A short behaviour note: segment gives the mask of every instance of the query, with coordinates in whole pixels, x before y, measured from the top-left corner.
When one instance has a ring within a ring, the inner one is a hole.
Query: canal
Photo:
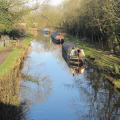
[[[23,67],[21,71],[20,90],[20,106],[15,107],[15,106],[8,110],[8,115],[10,109],[14,114],[7,119],[4,114],[1,115],[3,120],[120,120],[120,95],[118,91],[114,89],[108,81],[104,80],[104,76],[96,71],[90,68],[86,68],[85,71],[75,75],[74,77],[72,74],[72,70],[68,66],[64,59],[62,57],[61,46],[55,45],[50,41],[49,37],[40,37],[33,39],[27,56],[24,62]],[[6,106],[2,106],[2,110],[1,111],[5,110]],[[15,118],[13,117],[15,113]]]

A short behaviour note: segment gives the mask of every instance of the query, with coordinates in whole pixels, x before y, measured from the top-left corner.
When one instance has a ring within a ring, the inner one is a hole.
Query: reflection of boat
[[[63,44],[64,42],[64,37],[61,33],[57,32],[55,32],[51,34],[51,38],[54,43],[59,44]]]
[[[70,67],[71,73],[72,71],[73,76],[81,74],[83,74],[85,70],[85,67]]]
[[[62,50],[62,55],[64,59],[65,59],[69,66],[76,66],[80,67],[84,65],[84,60],[83,59],[78,57],[78,52],[77,54],[78,48],[75,48],[74,44],[70,43],[65,43],[64,45],[63,43]]]

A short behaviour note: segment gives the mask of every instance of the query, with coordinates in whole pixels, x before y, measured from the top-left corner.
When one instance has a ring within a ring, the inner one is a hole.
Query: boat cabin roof
[[[63,44],[63,49],[66,51],[71,50],[69,49],[75,48],[75,45],[72,43],[68,42]]]
[[[58,35],[60,35],[60,33],[58,32],[53,32],[52,35],[54,37]]]

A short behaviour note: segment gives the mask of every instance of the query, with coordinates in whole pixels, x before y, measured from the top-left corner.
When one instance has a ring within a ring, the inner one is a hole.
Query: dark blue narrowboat
[[[69,66],[76,66],[80,67],[84,65],[84,59],[83,58],[79,58],[77,51],[80,49],[78,48],[76,48],[74,44],[70,43],[64,43],[62,47],[62,55],[65,60]]]
[[[54,43],[59,44],[63,44],[64,42],[64,37],[61,33],[57,32],[53,32],[51,35],[51,38]]]

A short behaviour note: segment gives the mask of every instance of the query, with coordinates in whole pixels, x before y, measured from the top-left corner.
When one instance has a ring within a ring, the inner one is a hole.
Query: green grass
[[[3,64],[0,65],[0,76],[2,76],[6,74],[7,73],[9,73],[13,66],[14,65],[16,64],[16,60],[17,60],[22,50],[23,49],[19,49],[15,48],[16,49],[13,49],[9,55],[3,63]]]
[[[23,46],[26,48],[29,46],[32,40],[32,38],[30,37],[25,38],[22,42]]]
[[[120,79],[116,80],[114,80],[113,83],[117,88],[120,88]]]
[[[5,47],[0,47],[0,51],[2,51],[6,49]]]
[[[23,48],[28,48],[32,39],[30,38],[26,38],[22,40],[22,43],[23,47],[21,48],[16,48],[12,49],[12,50],[5,60],[0,66],[0,76],[4,76],[8,74],[13,68],[17,62],[17,61],[21,54],[24,50]],[[3,48],[0,48],[0,50],[3,50]]]

